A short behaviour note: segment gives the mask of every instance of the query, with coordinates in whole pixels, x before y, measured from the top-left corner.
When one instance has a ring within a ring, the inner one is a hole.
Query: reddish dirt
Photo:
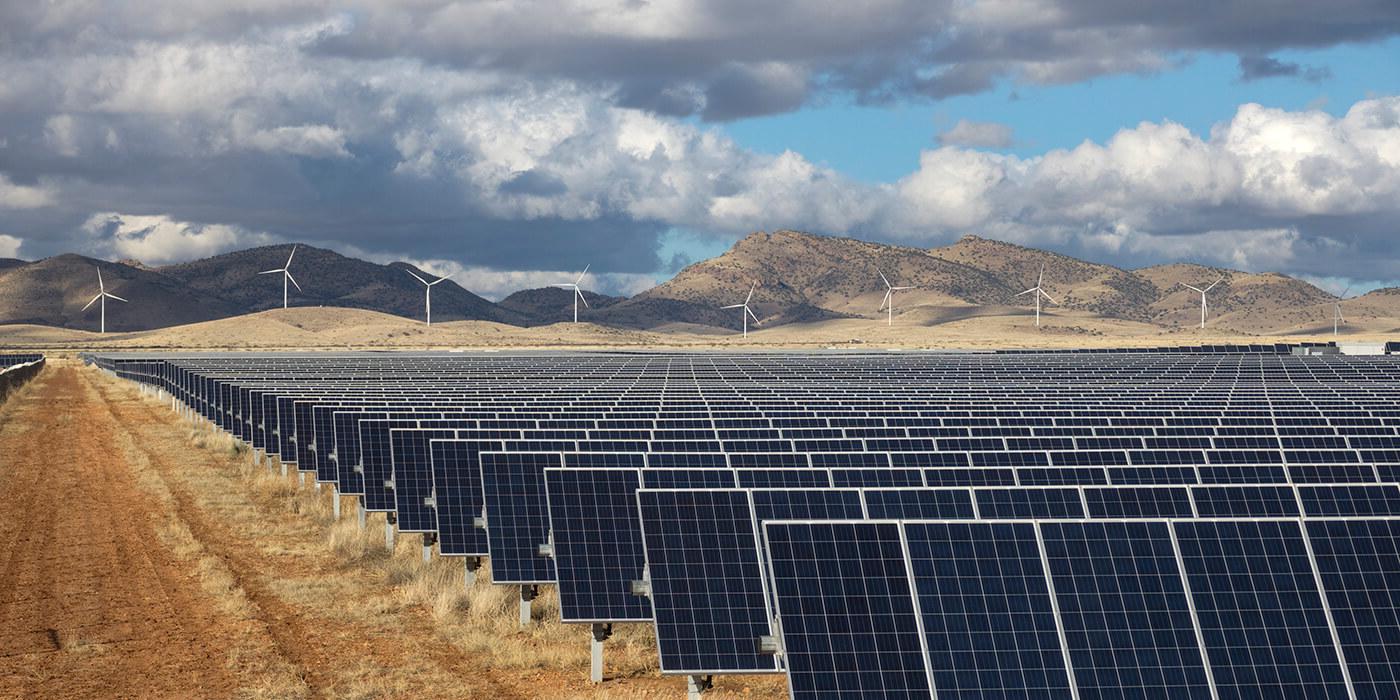
[[[0,628],[0,696],[77,697],[225,696],[235,687],[223,663],[236,630],[205,600],[192,574],[159,545],[151,526],[152,499],[138,488],[124,461],[111,450],[115,424],[103,406],[92,402],[77,368],[46,369],[28,393],[7,404],[0,416]]]

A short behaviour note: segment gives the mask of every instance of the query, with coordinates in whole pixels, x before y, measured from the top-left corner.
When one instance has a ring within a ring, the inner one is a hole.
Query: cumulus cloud
[[[409,261],[421,269],[440,277],[449,277],[459,285],[493,301],[498,301],[515,291],[546,287],[563,283],[573,283],[578,277],[579,271],[515,270],[505,271],[476,266],[464,266],[455,261],[445,260]],[[656,286],[660,281],[653,275],[629,273],[598,273],[588,272],[581,284],[584,290],[615,296],[631,296]]]
[[[162,14],[160,0],[154,10],[75,3],[0,3],[0,133],[4,133],[0,228],[24,235],[26,253],[49,254],[77,248],[166,262],[265,240],[310,240],[384,256],[459,260],[484,287],[505,289],[489,271],[570,269],[591,261],[619,291],[669,264],[659,253],[664,232],[681,228],[728,240],[754,229],[791,228],[936,245],[968,231],[1130,261],[1171,254],[1173,237],[1194,237],[1223,264],[1281,265],[1324,276],[1347,263],[1375,268],[1391,263],[1400,152],[1396,97],[1358,102],[1344,117],[1247,105],[1207,135],[1170,123],[1137,124],[1106,141],[1025,157],[998,153],[1014,136],[996,123],[959,122],[919,158],[918,170],[892,183],[862,183],[796,152],[760,153],[745,149],[710,122],[797,109],[815,100],[898,101],[981,91],[1000,83],[1058,83],[1114,73],[1155,71],[1197,51],[1233,53],[1257,75],[1292,71],[1284,61],[1260,61],[1284,49],[1377,39],[1400,32],[1400,7],[1392,2],[1295,3],[1258,13],[1220,2],[1183,12],[1169,3],[1136,6],[1039,0],[981,3],[893,0],[812,10],[804,3],[353,2],[336,11],[316,2],[205,3]]]
[[[1331,71],[1324,67],[1305,66],[1295,62],[1284,61],[1268,56],[1239,56],[1240,77],[1243,81],[1250,81],[1278,77],[1300,78],[1312,82],[1320,82],[1331,77]]]
[[[19,255],[19,250],[24,241],[20,238],[4,234],[0,234],[0,258],[17,258]]]
[[[952,127],[938,134],[939,144],[946,145],[979,148],[1002,149],[1010,147],[1014,142],[1014,132],[1010,126],[992,122],[979,122],[961,119]]]
[[[19,185],[12,182],[4,173],[0,173],[0,209],[30,209],[46,206],[53,202],[54,196],[52,188],[43,186],[33,186]]]
[[[108,212],[92,215],[80,228],[91,237],[88,249],[113,257],[132,258],[148,264],[158,265],[214,255],[236,249],[269,244],[277,242],[267,234],[248,231],[236,226],[217,224],[206,225],[175,221],[165,216],[142,216]]]

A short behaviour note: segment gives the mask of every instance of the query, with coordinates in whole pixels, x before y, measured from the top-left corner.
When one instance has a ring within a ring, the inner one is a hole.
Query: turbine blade
[[[99,294],[94,297],[83,307],[82,306],[82,311],[86,311],[91,305],[99,300],[105,294],[100,292]]]
[[[1224,277],[1222,274],[1217,280],[1207,287],[1205,291],[1212,289],[1222,281],[1223,281]]]
[[[550,286],[560,288],[577,288],[577,285],[572,284],[568,283],[564,283],[560,284],[555,284]]]
[[[743,305],[747,305],[752,298],[756,287],[756,282],[751,285],[750,293],[749,291],[748,295]]]
[[[579,276],[575,284],[581,284],[584,278],[587,274],[591,266],[591,263],[585,266],[585,269]]]
[[[286,267],[289,268],[293,258],[298,247],[294,244],[293,246],[287,262]]]
[[[302,291],[302,289],[295,279],[288,270],[287,272],[284,273],[289,281],[291,281],[294,286],[299,290],[297,291]]]
[[[427,283],[427,286],[431,287],[432,286],[447,280],[450,278],[450,275],[441,277],[431,283]]]
[[[895,291],[908,290],[916,289],[918,287],[912,286],[904,286],[900,287],[892,287],[891,289]]]
[[[123,302],[129,302],[125,299],[115,295],[106,292],[105,296],[112,299]]]
[[[585,296],[582,292],[580,288],[575,287],[575,292],[579,300],[583,303],[586,308],[590,308]]]
[[[720,307],[722,309],[727,309],[740,308],[745,306],[745,304],[734,304],[736,305],[731,305]]]
[[[1039,290],[1041,295],[1043,295],[1045,298],[1053,303],[1058,304],[1058,302],[1052,297],[1042,290]]]
[[[754,313],[746,306],[743,308],[750,318],[752,318],[755,325],[761,325],[761,323]]]
[[[99,284],[100,290],[105,290],[105,287],[101,273],[100,267],[98,267],[97,272],[99,280]]]
[[[271,270],[263,271],[256,274],[262,275],[267,274],[280,273],[285,272],[285,269],[277,269]]]
[[[1015,296],[1019,297],[1020,296],[1038,291],[1040,289],[1037,287],[1035,288],[1029,289],[1020,293],[1017,293]]]
[[[892,286],[887,278],[882,271],[877,270],[877,272],[880,276],[884,282],[886,284],[887,288]]]
[[[1043,285],[1043,278],[1045,269],[1045,265],[1043,262],[1042,265],[1037,284],[1037,289]]]
[[[1179,283],[1183,286],[1196,292],[1204,294],[1204,290],[1195,287],[1184,283]]]
[[[405,269],[405,272],[413,277],[425,285],[430,284],[426,280],[413,272],[413,271]]]
[[[890,301],[892,294],[892,288],[886,292],[878,309],[876,310],[883,310]]]

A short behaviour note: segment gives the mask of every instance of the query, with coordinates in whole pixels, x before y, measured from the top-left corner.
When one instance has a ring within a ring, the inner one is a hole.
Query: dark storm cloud
[[[1301,78],[1310,82],[1320,82],[1331,77],[1331,71],[1324,67],[1305,66],[1294,62],[1288,62],[1267,56],[1240,56],[1239,61],[1241,80],[1248,81],[1279,77]]]

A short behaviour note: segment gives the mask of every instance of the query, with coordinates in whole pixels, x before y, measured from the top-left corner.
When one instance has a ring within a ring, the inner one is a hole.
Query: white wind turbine
[[[1334,303],[1334,336],[1339,335],[1339,325],[1345,322],[1341,307],[1340,302],[1346,299],[1350,289],[1350,285]]]
[[[574,298],[573,309],[574,313],[573,322],[578,323],[578,305],[581,300],[586,308],[589,306],[581,290],[581,284],[588,271],[592,264],[585,267],[574,283],[566,283],[553,285],[560,288],[572,289]]]
[[[1216,281],[1204,289],[1182,283],[1181,284],[1189,289],[1201,294],[1200,319],[1200,328],[1204,330],[1205,326],[1208,306],[1207,301],[1207,293],[1217,285],[1225,278],[1222,274]]]
[[[892,326],[893,292],[913,289],[916,287],[910,286],[903,286],[897,287],[892,285],[883,273],[877,270],[881,277],[887,288],[887,292],[884,296],[880,309],[888,309],[887,322],[887,326]]]
[[[292,259],[296,251],[296,245],[294,245],[289,256],[287,263],[282,268],[259,272],[259,275],[267,274],[282,273],[284,277],[284,303],[283,308],[286,309],[288,305],[288,291],[287,282],[290,281],[299,291],[303,290],[292,276],[289,270]]]
[[[422,277],[410,270],[404,270],[409,274],[425,285],[426,293],[426,325],[431,326],[431,287],[448,279],[448,277],[441,277],[430,283]]]
[[[756,288],[756,281],[752,285],[747,297],[743,303],[721,307],[723,309],[727,309],[742,308],[744,312],[740,315],[743,322],[743,337],[747,338],[747,323],[750,317],[752,317],[756,325],[761,325],[758,319],[750,309],[749,304]]]
[[[99,267],[97,270],[99,282],[99,293],[83,307],[82,311],[86,311],[92,304],[100,301],[101,319],[100,332],[105,335],[105,300],[109,298],[126,303],[128,300],[106,292],[101,272]]]
[[[1043,263],[1036,286],[1020,293],[1014,296],[1018,297],[1027,294],[1034,294],[1036,305],[1036,326],[1040,327],[1041,303],[1042,296],[1052,303],[1058,304],[1058,302],[1042,289],[1045,266]]]

